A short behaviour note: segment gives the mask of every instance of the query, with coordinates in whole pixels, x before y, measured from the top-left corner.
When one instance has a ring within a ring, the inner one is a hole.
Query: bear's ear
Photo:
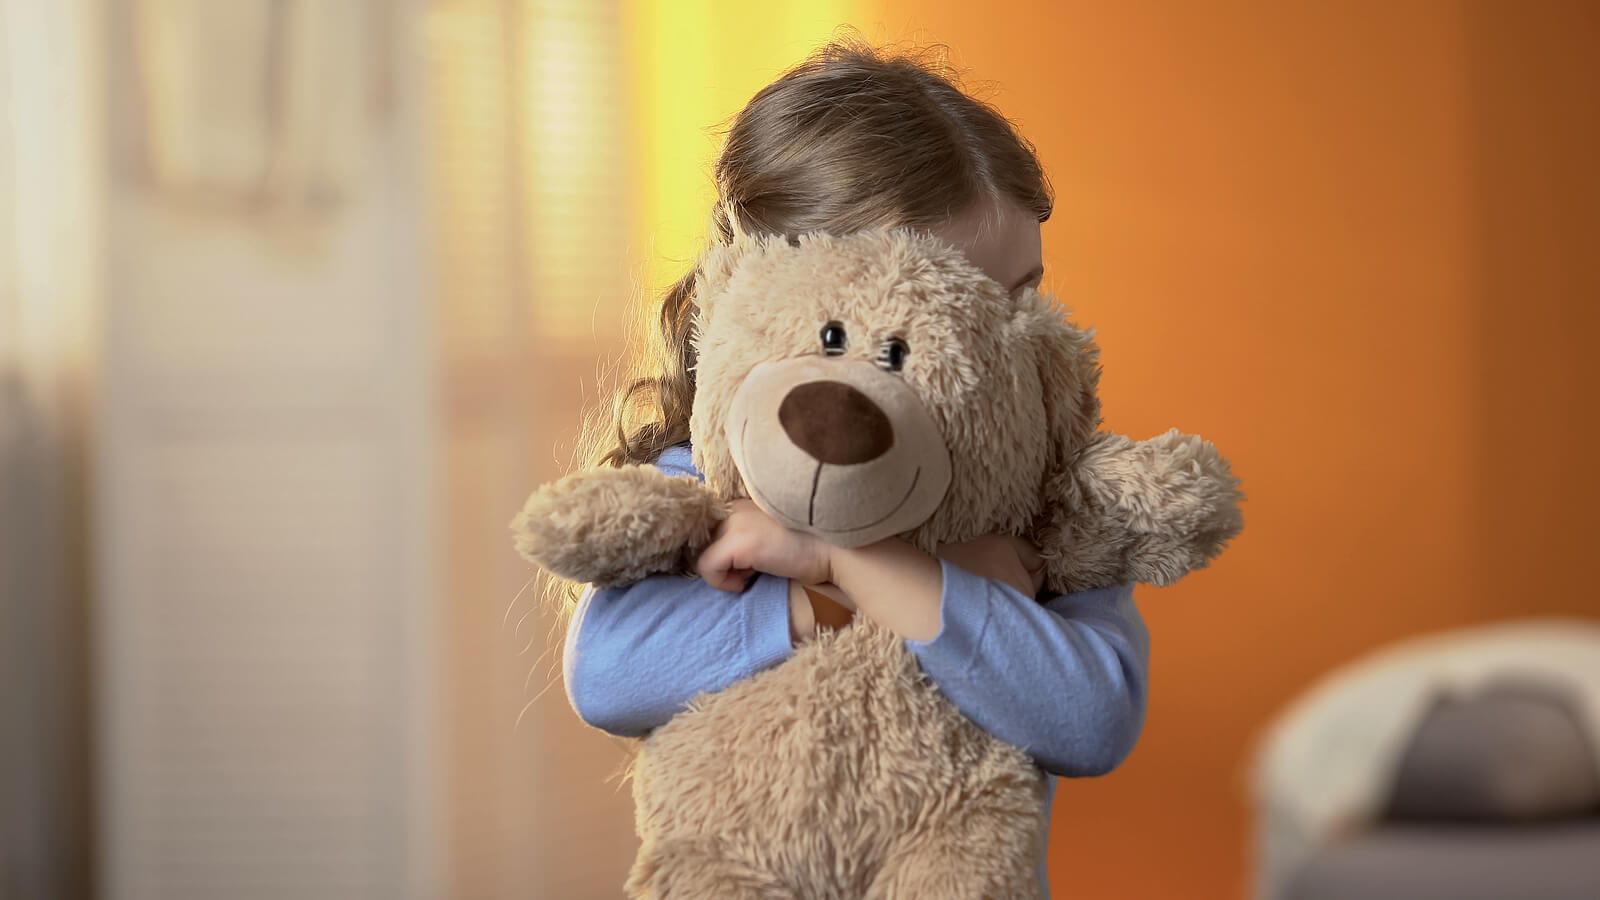
[[[709,315],[711,306],[727,289],[742,260],[748,255],[762,251],[768,242],[763,236],[747,233],[734,224],[734,235],[730,244],[714,243],[700,256],[696,277],[694,302],[702,317]]]
[[[694,303],[702,316],[708,315],[711,303],[726,289],[744,249],[737,245],[714,244],[701,256],[697,270],[694,293]]]
[[[1055,473],[1065,472],[1092,437],[1102,420],[1098,386],[1101,371],[1098,348],[1093,339],[1093,331],[1080,329],[1066,318],[1066,311],[1057,308],[1048,300],[1036,294],[1038,308],[1028,327],[1036,344],[1048,433],[1051,443],[1050,470]]]

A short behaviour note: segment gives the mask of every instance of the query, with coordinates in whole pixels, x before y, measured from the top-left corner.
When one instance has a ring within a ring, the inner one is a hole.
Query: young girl
[[[582,596],[568,628],[564,669],[569,700],[583,721],[616,735],[641,736],[672,718],[695,694],[717,691],[781,662],[821,624],[838,624],[856,611],[899,633],[928,676],[966,716],[992,734],[1025,750],[1051,775],[1080,776],[1108,773],[1128,755],[1141,731],[1146,699],[1148,636],[1128,585],[1068,595],[1042,594],[1037,550],[1020,539],[994,534],[929,555],[897,538],[846,551],[784,528],[748,501],[740,501],[698,561],[699,580],[668,574]],[[1043,274],[1039,225],[1052,213],[1052,193],[1031,147],[998,112],[966,95],[932,66],[847,40],[831,43],[760,91],[735,118],[714,172],[721,197],[712,218],[712,240],[730,242],[733,216],[744,231],[793,235],[815,229],[841,234],[878,225],[912,225],[932,231],[963,250],[974,265],[1015,293],[1038,285]],[[697,476],[688,442],[695,369],[691,270],[664,296],[658,320],[659,370],[622,393],[612,445],[598,459],[606,465],[653,464],[670,473]]]

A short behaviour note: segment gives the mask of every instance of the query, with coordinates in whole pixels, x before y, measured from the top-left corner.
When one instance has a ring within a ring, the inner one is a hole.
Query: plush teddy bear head
[[[906,228],[868,230],[841,237],[820,233],[802,234],[792,243],[780,236],[741,237],[705,256],[697,289],[698,362],[691,432],[698,465],[712,490],[725,498],[748,496],[776,520],[843,546],[856,546],[901,533],[923,547],[991,532],[1028,533],[1039,517],[1049,481],[1086,445],[1099,422],[1097,351],[1093,343],[1034,290],[1015,299],[956,250],[928,232]]]

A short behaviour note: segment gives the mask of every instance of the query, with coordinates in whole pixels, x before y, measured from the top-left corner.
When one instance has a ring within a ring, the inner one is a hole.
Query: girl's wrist
[[[898,538],[891,538],[854,549],[835,549],[831,556],[832,582],[850,597],[860,611],[904,637],[919,640],[929,640],[940,631],[943,574],[937,558]]]
[[[931,574],[940,579],[938,559],[896,536],[855,548],[831,548],[829,556],[830,581],[838,585],[848,593],[850,585],[871,577],[889,572],[927,577]]]

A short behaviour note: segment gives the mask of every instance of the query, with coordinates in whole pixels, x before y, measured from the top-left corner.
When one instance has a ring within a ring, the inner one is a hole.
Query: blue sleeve
[[[941,631],[929,641],[906,641],[929,677],[961,711],[987,732],[1028,751],[1045,771],[1066,776],[1099,775],[1113,770],[1130,753],[1143,725],[1147,696],[1149,644],[1148,632],[1133,601],[1131,584],[1058,596],[1043,605],[1000,580],[981,577],[942,560]]]
[[[713,588],[702,579],[671,575],[652,576],[628,586],[585,592],[567,629],[563,673],[569,701],[583,722],[614,734],[635,738],[667,722],[699,693],[717,691],[778,663],[792,654],[787,579],[761,574],[743,592],[726,592]],[[686,447],[675,447],[663,454],[656,465],[671,475],[697,475]]]
[[[700,692],[715,692],[786,659],[792,653],[787,579],[759,574],[744,592],[721,592],[700,579],[659,574],[629,586],[585,593],[567,633],[564,666],[568,698],[581,720],[613,734],[635,738],[667,722]]]

